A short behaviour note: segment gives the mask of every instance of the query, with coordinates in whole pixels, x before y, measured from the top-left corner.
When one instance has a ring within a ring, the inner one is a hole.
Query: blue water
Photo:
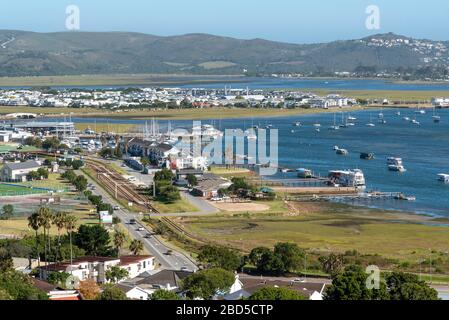
[[[259,89],[323,89],[339,91],[340,90],[390,90],[413,91],[442,91],[449,90],[449,83],[433,84],[399,83],[378,79],[285,79],[273,78],[251,77],[237,77],[231,79],[239,82],[236,83],[230,82],[203,83],[183,84],[174,84],[170,85],[164,84],[160,86],[167,87],[194,88],[207,88],[214,89],[227,87],[230,88],[248,88],[252,90]],[[131,83],[127,85],[111,86],[106,85],[96,86],[53,86],[53,88],[61,90],[70,88],[89,89],[117,89],[127,87],[146,87],[157,86],[157,84],[151,85],[135,85]],[[31,88],[28,86],[3,86],[2,89],[27,88]]]
[[[433,123],[431,109],[425,115],[417,114],[411,109],[401,110],[401,116],[396,115],[397,110],[388,109],[382,111],[388,124],[383,125],[377,123],[379,111],[361,111],[352,113],[357,119],[356,126],[333,131],[327,129],[333,124],[334,114],[307,115],[278,118],[207,120],[202,123],[213,123],[221,129],[248,128],[253,124],[263,127],[271,123],[279,132],[279,166],[293,169],[302,167],[312,169],[316,175],[326,176],[329,170],[358,168],[363,170],[366,177],[368,190],[375,190],[387,192],[400,192],[418,197],[416,202],[389,200],[374,200],[358,204],[374,207],[449,217],[449,184],[444,184],[437,181],[437,174],[444,173],[449,174],[449,110],[437,110],[442,119],[440,124]],[[387,171],[386,160],[389,156],[402,157],[407,170],[404,174]],[[127,123],[144,124],[144,120],[97,119],[75,118],[73,122],[98,123]],[[360,152],[374,152],[377,159],[370,161],[360,160]],[[338,156],[333,149],[335,145],[348,150],[349,156]],[[179,126],[186,127],[192,126],[192,121],[171,121],[173,127]],[[417,119],[422,125],[417,126],[403,120],[404,116]],[[316,132],[313,123],[321,123],[321,132]],[[159,121],[162,131],[167,125],[168,121]],[[291,125],[298,120],[304,125],[298,128]],[[376,127],[366,127],[371,118]],[[278,175],[293,178],[295,173]],[[341,114],[337,113],[337,124],[341,123]]]
[[[251,89],[313,89],[344,90],[383,90],[416,91],[440,91],[449,90],[449,83],[433,84],[396,83],[389,81],[374,79],[289,79],[267,78],[251,78],[240,83],[230,84],[228,83],[192,84],[177,86],[183,88],[222,88],[226,85],[233,88],[244,88],[248,87]]]

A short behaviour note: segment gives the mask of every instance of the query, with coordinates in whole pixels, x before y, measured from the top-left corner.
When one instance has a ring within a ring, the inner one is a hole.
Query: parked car
[[[118,206],[114,206],[113,208],[116,212],[116,210],[120,210],[120,207]]]
[[[173,254],[173,250],[168,250],[166,253],[166,255],[172,255]]]
[[[145,228],[144,227],[140,227],[136,230],[141,232],[145,231]]]

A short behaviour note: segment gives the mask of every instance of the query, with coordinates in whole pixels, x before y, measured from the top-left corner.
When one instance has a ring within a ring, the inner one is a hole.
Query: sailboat
[[[434,123],[439,123],[441,119],[441,117],[436,114],[436,110],[434,106],[433,111],[433,116],[432,118]]]
[[[370,122],[366,124],[366,126],[371,127],[375,127],[375,125],[372,121],[372,116],[370,113]]]
[[[329,129],[332,130],[339,130],[340,128],[340,127],[336,125],[336,115],[334,112],[334,122],[333,126],[330,126]]]

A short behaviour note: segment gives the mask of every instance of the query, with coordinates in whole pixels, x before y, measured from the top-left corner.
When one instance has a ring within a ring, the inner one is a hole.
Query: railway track
[[[108,191],[117,198],[121,198],[133,203],[134,203],[144,210],[149,210],[153,213],[158,213],[158,212],[146,197],[142,195],[137,191],[135,186],[125,179],[116,171],[108,167],[104,164],[102,162],[90,159],[85,160],[86,165],[94,171],[97,177],[97,178]]]
[[[162,217],[161,220],[168,225],[176,231],[192,239],[201,243],[205,243],[206,242],[197,236],[187,231],[180,226],[179,225],[168,218],[166,217]]]

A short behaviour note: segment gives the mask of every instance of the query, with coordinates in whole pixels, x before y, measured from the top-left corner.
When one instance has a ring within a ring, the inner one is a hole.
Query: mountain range
[[[139,33],[119,32],[69,32],[41,33],[11,30],[0,30],[0,76],[28,76],[51,75],[160,73],[165,74],[181,73],[186,74],[247,74],[298,73],[310,75],[328,75],[340,72],[353,73],[370,73],[413,72],[420,69],[436,69],[447,70],[449,66],[449,41],[436,41],[415,39],[390,33],[374,35],[362,39],[338,41],[314,44],[297,44],[277,42],[260,39],[244,40],[206,34],[191,34],[164,37]]]

